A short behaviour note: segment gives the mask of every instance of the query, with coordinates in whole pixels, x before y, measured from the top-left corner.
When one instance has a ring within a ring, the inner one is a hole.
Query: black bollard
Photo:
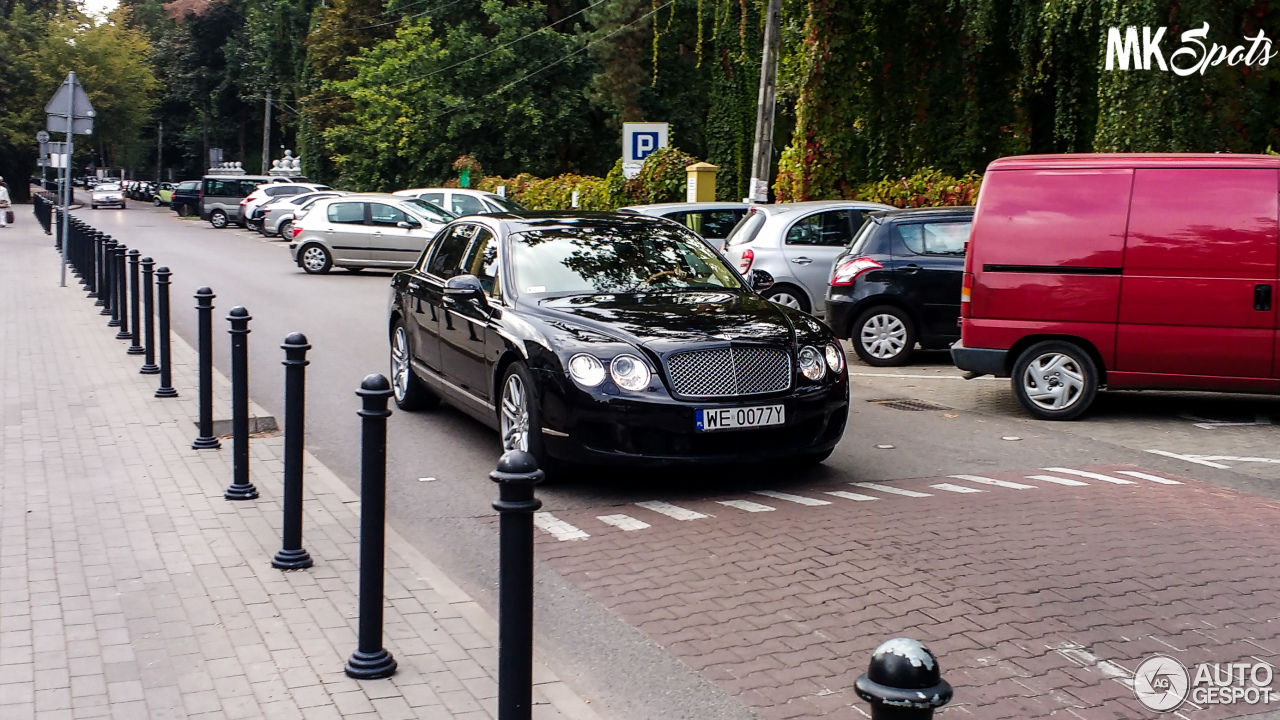
[[[514,449],[503,454],[489,479],[499,484],[499,499],[492,505],[500,514],[498,686],[498,720],[530,720],[532,704],[533,603],[534,579],[534,514],[543,504],[534,496],[534,487],[544,476],[532,454]]]
[[[170,336],[170,294],[169,290],[171,273],[167,267],[163,266],[156,270],[158,293],[158,304],[159,336],[160,384],[155,394],[156,397],[177,397],[179,393],[171,386],[172,380],[172,374]]]
[[[156,364],[154,322],[155,313],[154,292],[154,260],[149,257],[145,257],[140,260],[141,271],[143,280],[144,363],[139,370],[140,374],[156,374],[160,372],[160,368]]]
[[[213,299],[217,296],[207,287],[201,287],[195,294],[198,323],[199,433],[192,446],[196,449],[206,449],[221,448],[221,443],[213,434],[212,403],[212,321]]]
[[[345,674],[356,679],[373,679],[389,677],[396,672],[397,662],[383,646],[384,558],[386,479],[386,418],[392,414],[387,408],[392,392],[386,377],[373,373],[364,379],[357,393],[362,399],[362,409],[357,413],[362,419],[361,474],[361,538],[360,543],[358,648],[345,665]]]
[[[145,350],[141,344],[140,319],[141,321],[139,277],[140,253],[137,249],[130,249],[128,253],[129,273],[130,277],[129,284],[129,291],[131,319],[130,345],[126,354],[135,355],[143,354]]]
[[[102,298],[103,308],[99,315],[112,316],[115,297],[114,282],[115,255],[114,251],[117,243],[114,239],[108,236],[103,248],[103,281],[104,293]],[[108,325],[112,325],[109,320]]]
[[[259,497],[256,489],[250,481],[249,460],[249,409],[247,336],[250,332],[247,325],[252,318],[244,307],[238,306],[231,310],[227,319],[230,323],[232,404],[233,468],[233,481],[223,495],[227,500],[250,500]]]
[[[105,257],[108,238],[104,233],[97,233],[96,252],[97,298],[94,305],[100,307],[106,304],[107,291],[106,286]]]
[[[101,233],[94,229],[88,236],[86,249],[87,267],[89,282],[87,298],[99,298],[98,289],[100,285],[100,267],[99,262],[101,238]]]
[[[302,545],[303,507],[303,469],[305,402],[305,381],[306,353],[311,348],[302,332],[289,334],[281,348],[285,350],[285,373],[283,525],[282,549],[276,553],[272,561],[273,567],[284,570],[302,569],[313,566],[312,559]]]
[[[937,657],[918,641],[908,638],[896,638],[885,642],[875,649],[867,672],[856,679],[855,686],[856,695],[871,704],[871,720],[931,720],[935,710],[949,702],[953,695],[953,688],[942,679]]]
[[[113,303],[113,320],[120,329],[115,337],[122,340],[131,338],[128,328],[128,307],[127,246],[120,244],[115,250],[115,275],[113,281],[115,292]]]

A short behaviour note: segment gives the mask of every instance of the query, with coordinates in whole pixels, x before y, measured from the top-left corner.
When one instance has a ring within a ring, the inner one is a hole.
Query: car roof
[[[935,207],[906,208],[874,212],[870,214],[875,218],[892,219],[937,216],[974,215],[975,206],[943,206]]]
[[[429,187],[427,188],[413,188],[395,191],[392,194],[403,197],[419,193],[432,192],[454,192],[472,195],[491,197],[503,197],[496,193],[470,188]]]
[[[757,204],[751,205],[752,209],[763,212],[769,216],[779,216],[803,212],[810,212],[827,208],[848,208],[870,210],[894,210],[891,206],[875,202],[855,200],[824,200],[790,203]]]
[[[589,211],[523,211],[467,216],[458,219],[471,222],[487,221],[504,226],[507,231],[513,233],[540,230],[560,230],[589,227],[593,228],[606,227],[622,229],[627,227],[661,225],[667,227],[683,227],[666,219],[643,214]]]
[[[1014,156],[997,159],[988,166],[988,170],[1090,168],[1102,168],[1207,167],[1280,169],[1280,157],[1268,155],[1220,153],[1207,154],[1179,153],[1095,153],[1091,154],[1055,154]]]
[[[686,202],[664,203],[630,206],[619,208],[618,212],[631,212],[641,214],[652,214],[685,210],[727,210],[740,209],[745,211],[751,207],[748,203],[726,201],[724,202]]]

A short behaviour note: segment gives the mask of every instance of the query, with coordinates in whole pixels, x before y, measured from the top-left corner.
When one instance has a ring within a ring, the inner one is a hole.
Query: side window
[[[369,205],[371,220],[374,225],[387,225],[394,226],[401,222],[406,221],[407,217],[404,212],[392,206],[381,203],[370,203]]]
[[[461,265],[463,274],[470,274],[476,276],[480,281],[487,295],[494,298],[500,298],[500,285],[498,281],[498,243],[491,231],[485,228],[480,228],[469,245]]]
[[[239,180],[238,185],[238,191],[236,194],[237,197],[246,197],[254,192],[257,188],[259,184],[263,184],[258,180]],[[233,182],[228,185],[233,185],[238,184]]]
[[[971,222],[939,222],[937,223],[906,223],[898,225],[896,229],[904,244],[910,252],[918,254],[943,255],[962,255],[969,236]]]
[[[335,223],[356,224],[362,224],[364,221],[364,203],[355,202],[331,203],[327,209],[327,216],[330,221]]]
[[[435,243],[436,248],[428,266],[427,272],[446,279],[462,273],[461,268],[462,261],[471,242],[472,236],[476,234],[477,226],[467,225],[458,225],[451,228],[448,234]]]
[[[788,245],[832,246],[846,245],[853,239],[847,210],[834,210],[815,214],[800,220],[789,229],[785,240]]]
[[[446,210],[448,209],[445,204],[444,193],[440,192],[428,192],[420,195],[419,198],[425,201],[433,204],[442,209]]]
[[[270,197],[275,197],[286,194],[287,188],[283,188],[278,186],[269,186],[263,189],[264,194]]]
[[[708,211],[697,211],[686,213],[683,220],[673,217],[704,237],[714,239],[723,239],[730,233],[744,215],[746,211],[730,210],[712,210]]]
[[[457,215],[461,216],[484,213],[485,209],[480,200],[476,197],[460,193],[452,193],[451,198],[452,212]]]

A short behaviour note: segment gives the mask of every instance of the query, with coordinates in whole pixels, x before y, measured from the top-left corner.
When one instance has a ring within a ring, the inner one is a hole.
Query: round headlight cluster
[[[604,367],[596,357],[588,354],[577,354],[570,359],[569,366],[569,371],[574,380],[585,387],[594,387],[599,385],[604,381],[606,374]]]
[[[827,365],[833,373],[839,373],[843,367],[844,361],[844,353],[841,347],[835,343],[830,343],[825,347],[824,354]]]
[[[624,353],[614,358],[610,366],[610,371],[614,381],[621,388],[631,391],[640,391],[648,387],[651,379],[651,373],[646,364],[638,357]]]
[[[822,354],[818,350],[811,346],[805,346],[799,351],[798,358],[801,372],[803,376],[812,381],[817,381],[822,379],[826,372],[826,365]]]

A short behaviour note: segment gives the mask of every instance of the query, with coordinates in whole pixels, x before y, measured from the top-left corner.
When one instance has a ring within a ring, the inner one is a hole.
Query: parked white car
[[[522,206],[498,194],[469,189],[449,188],[418,188],[398,191],[392,194],[399,196],[419,198],[446,210],[457,216],[528,211]]]
[[[860,227],[867,212],[894,209],[884,204],[859,201],[814,201],[810,202],[754,205],[726,239],[723,254],[744,276],[752,270],[763,270],[771,275],[775,282],[763,295],[772,301],[821,317],[825,316],[825,300],[834,262],[850,243]]]
[[[455,218],[453,214],[422,200],[387,194],[367,193],[320,199],[312,204],[305,213],[295,217],[290,247],[299,266],[308,274],[324,274],[336,266],[356,271],[366,268],[400,269],[413,266],[427,245],[440,229]]]
[[[279,235],[284,239],[290,239],[292,224],[299,209],[315,200],[349,194],[337,191],[321,192],[305,193],[298,195],[286,195],[272,198],[258,207],[250,219],[257,226],[260,233],[268,237]]]
[[[117,206],[123,210],[126,206],[126,202],[124,192],[122,186],[117,183],[103,183],[95,186],[91,193],[91,208],[94,209],[105,206]]]
[[[310,183],[289,183],[268,183],[259,185],[252,193],[240,201],[240,216],[244,221],[245,227],[252,230],[258,230],[261,226],[254,218],[254,211],[260,206],[273,198],[331,190],[328,186]]]

